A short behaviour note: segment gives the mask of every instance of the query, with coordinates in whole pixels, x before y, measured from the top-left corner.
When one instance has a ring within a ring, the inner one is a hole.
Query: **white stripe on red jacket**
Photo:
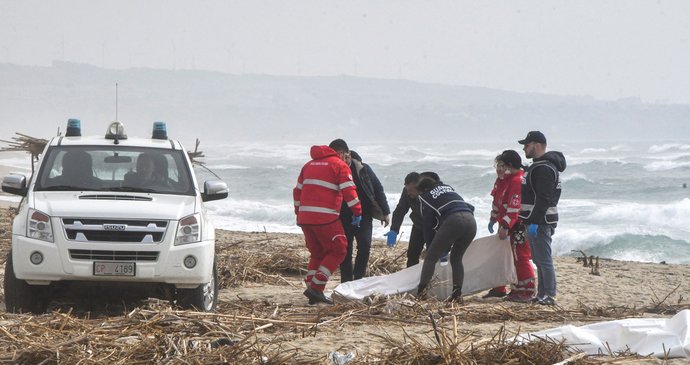
[[[310,152],[312,160],[304,165],[298,178],[297,184],[293,191],[294,205],[298,224],[326,224],[338,219],[343,199],[351,209],[354,215],[362,215],[361,206],[349,166],[340,158],[334,150],[327,146],[312,146]]]

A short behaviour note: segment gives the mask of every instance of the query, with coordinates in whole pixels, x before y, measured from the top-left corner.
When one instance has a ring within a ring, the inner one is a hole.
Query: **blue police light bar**
[[[167,130],[166,123],[161,121],[157,121],[153,123],[152,138],[153,139],[168,139],[167,134]]]
[[[81,136],[81,124],[79,119],[75,119],[72,118],[68,119],[67,127],[65,135],[67,137],[72,137]]]

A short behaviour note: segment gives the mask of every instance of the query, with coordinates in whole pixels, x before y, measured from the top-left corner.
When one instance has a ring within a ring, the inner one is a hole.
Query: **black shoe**
[[[309,298],[309,304],[315,304],[319,302],[324,303],[329,305],[333,305],[335,303],[330,299],[326,298],[323,292],[318,291],[310,287],[305,290],[303,294],[308,298]]]
[[[539,303],[537,304],[550,306],[554,306],[557,304],[555,298],[550,296],[546,296],[537,302]]]
[[[508,294],[504,292],[495,291],[494,289],[491,289],[488,293],[481,297],[484,299],[491,298],[501,298],[506,296]]]
[[[537,296],[536,296],[532,298],[529,303],[532,304],[539,304],[543,298],[541,298]]]

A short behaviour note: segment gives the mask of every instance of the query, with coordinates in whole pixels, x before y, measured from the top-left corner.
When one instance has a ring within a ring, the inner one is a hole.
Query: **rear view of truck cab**
[[[104,135],[92,137],[81,136],[81,122],[70,119],[65,135],[52,138],[47,144],[41,156],[38,169],[32,176],[10,175],[3,178],[2,191],[23,196],[12,230],[12,248],[7,258],[4,284],[6,307],[9,312],[45,312],[51,300],[67,291],[68,287],[86,285],[105,287],[109,286],[144,291],[144,296],[171,297],[180,307],[205,311],[214,310],[218,300],[218,283],[215,262],[215,234],[202,203],[225,198],[228,194],[227,184],[218,180],[205,181],[200,191],[188,153],[179,142],[168,138],[165,124],[154,122],[151,138],[128,138],[123,125],[118,122],[110,123]]]

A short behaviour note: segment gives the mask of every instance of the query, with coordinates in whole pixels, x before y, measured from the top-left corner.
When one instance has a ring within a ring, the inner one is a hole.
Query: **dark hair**
[[[439,175],[436,173],[431,171],[428,171],[420,173],[420,177],[422,178],[426,177],[427,178],[433,179],[435,182],[440,183],[442,182]]]
[[[411,173],[407,174],[404,180],[404,184],[407,185],[414,182],[415,184],[420,178],[420,174],[416,172],[409,172]]]
[[[424,192],[429,190],[435,186],[439,184],[439,182],[430,177],[426,176],[420,178],[416,185],[417,190]]]
[[[342,139],[336,139],[331,142],[330,141],[329,147],[336,151],[337,152],[349,152],[349,148],[346,142]]]
[[[350,152],[351,158],[357,160],[357,161],[362,162],[362,159],[360,155],[355,151],[354,150],[350,150]]]
[[[522,162],[519,153],[514,150],[505,150],[499,157],[499,161],[503,162],[507,166],[518,169],[522,167]]]
[[[495,156],[494,161],[495,162],[502,162],[501,158],[502,154],[499,154]]]

